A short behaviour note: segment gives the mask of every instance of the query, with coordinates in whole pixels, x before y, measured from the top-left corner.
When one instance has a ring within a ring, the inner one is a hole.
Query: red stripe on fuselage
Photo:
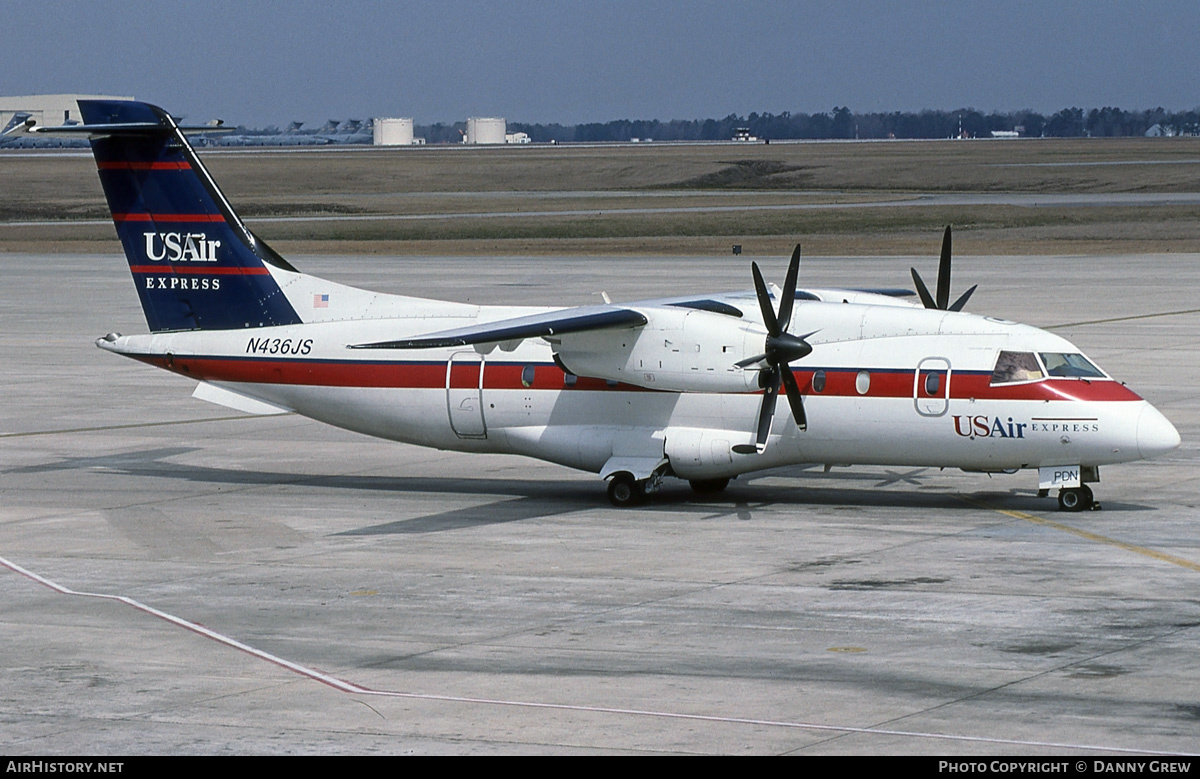
[[[1114,380],[1100,380],[1069,378],[1050,378],[1026,384],[990,386],[990,374],[953,375],[951,382],[951,397],[996,400],[1138,401],[1143,399],[1124,385]],[[911,375],[909,389],[911,395]]]
[[[439,389],[446,387],[446,366],[444,362],[428,363],[397,362],[391,363],[246,358],[242,359],[199,357],[130,355],[142,361],[195,379],[235,382],[366,388]],[[535,378],[532,386],[526,387],[522,381],[523,364],[492,364],[485,367],[484,389],[590,390],[647,391],[640,387],[581,377],[570,387],[564,386],[564,374],[556,365],[535,365]],[[462,389],[477,388],[479,384],[478,365],[455,365],[451,373],[451,387]]]
[[[221,214],[177,214],[125,213],[113,213],[112,218],[116,223],[129,222],[198,223],[225,223],[225,217]]]
[[[950,379],[950,399],[1009,400],[1058,400],[1109,401],[1142,400],[1139,396],[1120,383],[1110,380],[1088,380],[1068,378],[1051,378],[1040,381],[1021,384],[993,386],[990,382],[991,372],[952,372]],[[793,369],[793,373],[804,395],[818,397],[825,395],[850,397],[860,396],[855,385],[860,370],[852,369],[826,370],[826,385],[823,392],[814,392],[812,386],[813,371]],[[864,369],[870,376],[867,397],[913,397],[915,370],[906,371],[900,370],[873,371]],[[924,378],[931,371],[922,371],[917,396],[923,399],[945,398],[945,371],[939,371],[939,391],[931,394],[925,391]]]
[[[446,387],[446,362],[384,362],[172,356],[130,355],[140,360],[200,380],[320,386],[411,389],[422,388],[433,389]],[[1109,380],[1051,379],[1026,384],[989,387],[990,373],[953,375],[950,399],[1045,401],[1136,401],[1142,398],[1122,384]],[[526,385],[523,363],[490,363],[485,366],[483,387],[487,390],[618,391],[629,392],[660,391],[601,379],[577,377],[574,384],[566,385],[564,371],[552,364],[535,364],[533,381]],[[905,371],[873,371],[869,391],[861,396],[854,387],[858,370],[826,370],[826,386],[822,393],[812,391],[812,371],[793,371],[804,397],[912,398],[913,373]],[[464,389],[479,387],[478,365],[455,365],[451,374],[451,387]],[[920,398],[943,397],[926,395],[922,388]]]

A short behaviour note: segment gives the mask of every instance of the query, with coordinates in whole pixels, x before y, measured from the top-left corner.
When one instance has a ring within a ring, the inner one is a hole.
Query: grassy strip
[[[577,251],[588,253],[712,251],[736,243],[774,253],[798,240],[814,251],[834,253],[928,252],[944,224],[956,224],[958,254],[1195,251],[1200,247],[1200,208],[1184,206],[1132,207],[903,206],[784,211],[613,213],[619,209],[764,205],[817,202],[833,204],[919,192],[1200,192],[1200,139],[1109,139],[1066,141],[824,143],[729,146],[633,146],[477,149],[446,148],[269,154],[204,154],[207,163],[233,203],[249,220],[266,216],[382,215],[582,210],[602,212],[584,216],[544,214],[493,218],[257,223],[254,229],[281,249],[311,253],[362,250],[378,253],[484,253],[517,246],[522,253]],[[92,160],[81,156],[24,157],[0,154],[0,251],[116,251],[112,226],[69,224],[70,220],[107,219]],[[49,227],[3,225],[24,220],[65,220]]]

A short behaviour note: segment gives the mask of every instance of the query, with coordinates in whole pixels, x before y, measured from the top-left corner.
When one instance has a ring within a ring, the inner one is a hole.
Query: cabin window
[[[569,372],[564,372],[564,387],[571,387],[576,385],[578,377],[574,374]]]
[[[1034,354],[1029,352],[1001,351],[998,357],[991,377],[990,384],[995,385],[1034,381],[1044,378],[1042,370]]]
[[[940,387],[940,374],[936,372],[929,372],[926,376],[924,386],[926,394],[932,396],[937,395]]]
[[[812,388],[814,392],[819,393],[824,392],[826,384],[826,374],[824,370],[818,370],[813,374],[812,381]]]
[[[857,392],[861,395],[865,395],[868,393],[870,386],[870,373],[864,370],[859,372],[856,377],[855,386]]]
[[[1041,358],[1046,367],[1048,375],[1055,377],[1086,378],[1094,378],[1101,379],[1106,378],[1104,374],[1081,354],[1075,353],[1040,353]]]
[[[533,385],[535,377],[535,367],[531,365],[528,365],[523,368],[521,375],[521,380],[524,387],[529,388]]]

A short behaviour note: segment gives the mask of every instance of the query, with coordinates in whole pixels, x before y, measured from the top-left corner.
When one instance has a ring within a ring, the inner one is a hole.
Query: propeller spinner
[[[936,300],[931,296],[928,289],[915,268],[911,268],[912,276],[922,302],[926,308],[960,312],[978,285],[973,286],[957,299],[953,304],[949,304],[951,267],[951,226],[947,225],[945,231],[942,244],[937,283],[937,295]]]
[[[801,394],[789,364],[808,355],[813,349],[804,338],[786,333],[792,315],[802,248],[797,244],[791,258],[781,296],[778,317],[773,309],[768,291],[757,263],[752,263],[756,295],[767,331],[763,353],[738,362],[739,368],[762,362],[768,367],[760,373],[759,382],[764,391],[757,427],[756,444],[737,445],[732,448],[735,453],[748,454],[764,452],[769,435],[781,384],[784,388],[796,423],[801,430],[806,430],[807,424]]]

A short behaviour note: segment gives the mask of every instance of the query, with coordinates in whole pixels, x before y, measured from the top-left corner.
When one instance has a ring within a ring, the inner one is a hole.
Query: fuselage
[[[731,449],[751,439],[762,395],[730,356],[722,361],[706,353],[719,345],[687,340],[686,316],[717,316],[688,310],[668,353],[675,373],[712,371],[722,363],[741,392],[659,390],[644,370],[623,380],[576,375],[546,339],[525,339],[505,350],[464,347],[398,351],[349,348],[358,344],[507,319],[555,309],[462,306],[414,298],[372,295],[378,318],[336,319],[279,327],[157,333],[98,342],[103,347],[336,426],[380,437],[443,449],[515,453],[599,473],[614,457],[665,458],[673,474],[688,479],[719,478],[790,463],[912,465],[1000,471],[1056,465],[1095,466],[1152,457],[1179,444],[1176,430],[1150,404],[1108,375],[1052,375],[1047,355],[1082,355],[1060,336],[1026,325],[969,314],[925,309],[857,293],[854,302],[827,302],[837,294],[819,290],[822,300],[799,300],[790,330],[808,335],[814,351],[792,367],[809,415],[806,431],[789,423],[787,405],[779,406],[768,447],[761,454],[739,455]],[[1000,353],[1025,355],[1042,375],[996,376]],[[754,350],[754,306],[742,306],[743,315],[728,324]],[[628,338],[660,339],[663,333],[644,329]]]

